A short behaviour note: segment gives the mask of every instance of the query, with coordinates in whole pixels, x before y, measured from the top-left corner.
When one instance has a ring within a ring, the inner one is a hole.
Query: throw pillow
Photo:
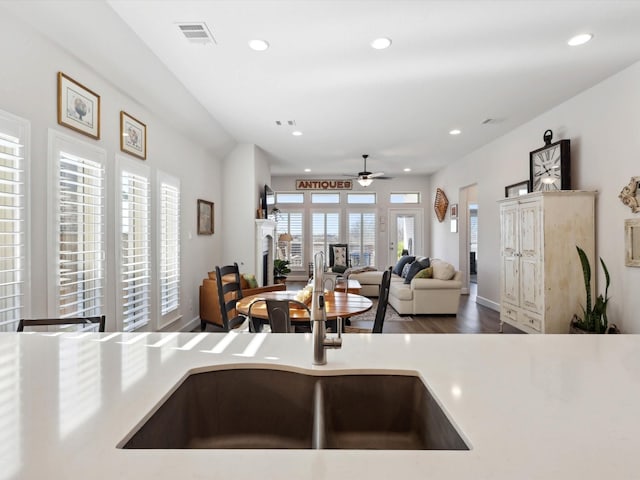
[[[333,248],[334,262],[334,266],[338,266],[338,265],[346,267],[347,263],[346,258],[346,247],[340,247],[334,246]]]
[[[433,278],[441,280],[449,280],[453,278],[455,274],[455,268],[449,263],[443,261],[439,261],[432,264],[433,268]]]
[[[245,288],[258,288],[258,283],[256,279],[254,274],[242,274],[242,279],[246,282],[248,286]],[[242,290],[246,287],[241,286]]]
[[[405,264],[402,270],[401,275],[402,278],[406,278],[412,264],[410,263],[406,263],[408,264]]]
[[[433,268],[434,267],[430,266],[418,272],[414,277],[414,279],[425,278],[433,278]]]
[[[346,265],[339,265],[337,264],[333,266],[330,270],[335,273],[344,273],[347,269]]]
[[[392,270],[392,273],[397,274],[395,275],[401,276],[403,269],[406,264],[414,261],[416,256],[412,256],[406,255],[400,258]]]
[[[416,274],[420,271],[430,266],[429,258],[423,260],[414,262],[410,264],[410,268],[405,278],[404,283],[409,284]]]

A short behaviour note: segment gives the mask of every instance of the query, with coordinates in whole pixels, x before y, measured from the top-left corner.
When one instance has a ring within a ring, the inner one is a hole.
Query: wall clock
[[[546,146],[530,152],[530,183],[532,192],[539,191],[546,191],[567,190],[571,189],[570,172],[570,140],[561,140],[553,143],[551,142],[553,134],[551,130],[546,130],[543,137]]]

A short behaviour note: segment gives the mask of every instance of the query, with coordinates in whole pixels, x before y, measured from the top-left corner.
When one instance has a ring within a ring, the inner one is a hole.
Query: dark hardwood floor
[[[475,303],[476,285],[472,283],[471,294],[461,296],[459,310],[457,315],[425,315],[403,316],[398,319],[398,315],[389,304],[382,333],[410,333],[414,334],[423,333],[499,333],[499,312]],[[355,316],[352,320],[353,327],[372,328],[373,320],[358,320]],[[504,324],[503,333],[525,333],[507,324]],[[287,289],[296,290],[303,287],[305,283],[287,282]],[[375,303],[373,309],[375,313]],[[396,318],[391,320],[392,316]]]

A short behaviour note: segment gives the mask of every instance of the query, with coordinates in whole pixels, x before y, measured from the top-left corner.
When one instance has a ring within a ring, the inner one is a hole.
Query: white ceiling
[[[102,2],[22,2],[12,8],[30,19],[40,13],[39,28],[53,34],[51,23],[69,22],[70,8],[43,11],[43,3],[78,5],[98,11],[103,20],[80,27],[93,30],[94,43],[85,42],[86,61],[99,71],[107,64],[112,72],[121,70],[122,49],[114,48],[109,62],[109,29],[115,20],[119,16],[208,112],[216,129],[227,132],[238,142],[256,143],[272,157],[272,173],[301,175],[306,167],[316,174],[355,173],[362,169],[361,153],[369,153],[368,170],[399,176],[407,166],[415,173],[429,173],[479,147],[640,59],[640,1],[516,1],[398,1],[330,0],[230,1],[107,0],[116,15]],[[216,44],[196,45],[185,41],[177,27],[178,22],[205,22],[216,38]],[[567,47],[566,40],[579,32],[592,32],[595,39],[582,47]],[[390,37],[394,42],[388,50],[372,50],[369,42],[380,36]],[[271,46],[266,52],[250,51],[246,42],[257,37],[268,41]],[[295,120],[303,135],[294,138],[291,127],[275,125],[275,121]],[[136,37],[120,25],[117,38]],[[158,76],[146,75],[145,80],[152,90]],[[54,40],[64,44],[64,35],[59,28]],[[463,133],[454,137],[447,132],[456,127]],[[542,144],[542,133],[530,146]],[[91,53],[89,47],[97,44],[103,47]]]

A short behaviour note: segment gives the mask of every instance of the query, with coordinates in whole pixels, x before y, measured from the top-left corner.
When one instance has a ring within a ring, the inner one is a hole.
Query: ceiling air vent
[[[182,23],[178,24],[180,31],[189,42],[202,44],[215,43],[215,39],[207,26],[204,22],[194,22],[190,23]]]

